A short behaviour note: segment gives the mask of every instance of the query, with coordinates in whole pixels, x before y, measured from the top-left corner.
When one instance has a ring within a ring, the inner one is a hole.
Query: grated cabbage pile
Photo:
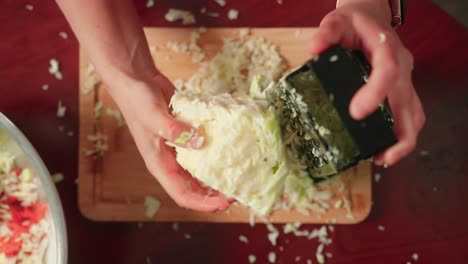
[[[214,95],[225,93],[241,94],[244,95],[248,94],[250,85],[256,78],[256,76],[262,76],[260,83],[263,87],[267,86],[270,82],[278,80],[283,74],[288,67],[278,52],[278,47],[262,38],[252,38],[247,40],[224,39],[222,48],[216,56],[208,63],[204,63],[191,79],[186,83],[186,88],[193,92]]]

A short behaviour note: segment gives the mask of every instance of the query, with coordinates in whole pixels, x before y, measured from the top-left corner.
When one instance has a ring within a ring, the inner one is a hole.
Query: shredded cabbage
[[[14,162],[15,158],[11,153],[7,152],[0,152],[0,174],[4,174],[9,173],[12,169],[14,165]]]
[[[204,64],[186,84],[187,88],[193,92],[214,94],[213,95],[225,93],[237,93],[248,94],[248,90],[252,82],[258,75],[262,75],[260,85],[265,86],[271,82],[279,79],[287,68],[286,64],[278,52],[278,47],[262,38],[253,38],[245,41],[241,41],[233,39],[224,39],[224,43],[222,48],[216,56],[208,63]]]

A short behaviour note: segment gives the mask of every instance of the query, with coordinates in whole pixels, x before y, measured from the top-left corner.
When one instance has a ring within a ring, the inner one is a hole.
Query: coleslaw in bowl
[[[16,126],[4,115],[0,112],[0,263],[32,263],[63,264],[67,263],[67,237],[64,214],[58,194],[50,174],[39,155],[31,144]]]

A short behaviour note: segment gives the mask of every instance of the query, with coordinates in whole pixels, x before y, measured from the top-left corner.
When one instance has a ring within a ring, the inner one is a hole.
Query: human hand
[[[213,212],[225,210],[229,205],[228,200],[220,193],[207,190],[176,162],[174,149],[166,145],[166,140],[183,147],[197,149],[203,146],[203,136],[194,128],[173,118],[169,113],[167,101],[169,101],[174,91],[174,86],[167,78],[159,74],[151,80],[143,82],[136,82],[132,80],[127,83],[121,83],[119,89],[110,89],[113,97],[119,106],[125,118],[131,133],[150,173],[155,177],[166,191],[179,206],[199,211]]]
[[[362,50],[370,61],[373,69],[368,81],[354,96],[349,107],[350,114],[355,119],[360,120],[377,110],[378,106],[387,98],[394,117],[394,131],[398,139],[397,143],[375,157],[374,161],[376,165],[393,165],[414,150],[417,141],[417,137],[425,122],[425,115],[420,101],[412,82],[413,56],[404,46],[390,25],[390,17],[388,5],[388,1],[365,0],[347,1],[342,1],[342,5],[327,15],[322,21],[313,39],[310,51],[313,55],[319,54],[334,44],[340,43],[347,48]]]
[[[116,102],[125,118],[132,135],[149,171],[155,176],[162,186],[179,206],[201,211],[214,211],[226,209],[229,205],[223,196],[215,192],[210,192],[201,186],[199,182],[177,164],[174,151],[165,144],[166,140],[183,147],[200,148],[203,144],[203,138],[197,130],[172,118],[168,110],[168,103],[174,91],[174,87],[169,80],[160,74],[156,68],[150,53],[146,38],[135,7],[132,1],[101,1],[87,0],[73,1],[59,0],[58,4],[68,20],[82,47],[93,64],[106,86],[108,91]]]

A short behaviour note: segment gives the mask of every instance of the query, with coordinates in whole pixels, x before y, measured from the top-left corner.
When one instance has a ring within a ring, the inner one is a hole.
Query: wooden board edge
[[[170,219],[164,218],[165,219],[151,218],[142,218],[143,213],[133,214],[133,217],[129,217],[128,211],[136,211],[144,212],[143,205],[139,206],[138,205],[130,206],[122,204],[102,203],[86,204],[80,203],[79,209],[82,216],[89,220],[97,222],[141,222],[164,223],[171,223],[175,222],[188,223],[213,223],[236,224],[249,224],[249,220],[243,221],[232,221],[226,218],[217,218],[213,217],[213,213],[201,213],[195,212],[193,217],[189,221],[186,217],[182,218],[176,218],[174,217]],[[336,221],[315,221],[311,222],[303,221],[298,221],[304,224],[323,224],[346,225],[359,224],[367,218],[369,210],[359,218],[355,218],[351,220],[343,217],[337,218]],[[268,221],[274,224],[287,224],[285,223],[299,222],[292,220],[279,220],[277,221]],[[264,220],[257,217],[254,222],[260,224],[265,223]],[[113,213],[112,217],[109,217],[109,210]]]
[[[189,221],[186,214],[180,217],[172,215],[166,216],[158,214],[153,218],[146,218],[144,215],[145,209],[143,203],[136,203],[130,204],[119,202],[104,202],[100,200],[96,200],[91,203],[79,199],[79,208],[82,215],[89,220],[99,222],[151,222],[164,223],[181,222],[204,223],[220,223],[243,224],[248,224],[250,220],[245,218],[238,220],[229,219],[225,216],[214,213],[202,213],[188,210],[184,213],[194,212]],[[304,224],[330,224],[349,225],[361,223],[366,220],[370,213],[373,205],[369,202],[365,206],[359,209],[359,214],[356,214],[356,209],[352,208],[354,218],[347,218],[344,213],[340,213],[338,217],[333,221],[329,219],[322,221],[319,219],[312,221],[307,221],[304,217],[299,219],[293,218],[271,219],[270,222],[276,224],[282,224],[300,221]],[[359,183],[366,185],[366,194],[370,195],[362,199],[371,201],[372,194],[371,173],[371,164],[358,166],[356,169],[367,171],[363,176],[365,179]],[[265,220],[256,217],[255,223],[263,223]],[[333,211],[338,209],[329,209]],[[350,203],[354,204],[354,200]]]
[[[80,47],[79,52],[79,111],[80,119],[79,117],[78,138],[78,191],[78,207],[81,209],[82,204],[93,204],[96,200],[96,186],[95,182],[97,177],[95,168],[97,163],[93,162],[89,162],[90,157],[85,157],[83,146],[89,146],[89,141],[87,140],[87,136],[96,132],[94,124],[85,121],[88,120],[80,117],[87,116],[92,117],[94,109],[90,105],[94,106],[95,100],[95,90],[84,96],[82,89],[85,85],[85,81],[87,77],[84,69],[88,68],[86,57],[82,49]]]
[[[366,184],[366,187],[368,191],[365,193],[369,196],[362,198],[367,201],[368,201],[365,207],[361,208],[359,217],[355,217],[352,221],[349,222],[349,224],[357,224],[361,223],[367,219],[371,213],[373,204],[372,199],[372,163],[370,162],[366,162],[365,161],[364,166],[357,165],[359,166],[354,167],[359,170],[363,170],[366,171],[362,173],[367,178],[360,183]],[[354,204],[354,201],[352,201],[352,204]],[[354,197],[353,194],[352,197]]]

